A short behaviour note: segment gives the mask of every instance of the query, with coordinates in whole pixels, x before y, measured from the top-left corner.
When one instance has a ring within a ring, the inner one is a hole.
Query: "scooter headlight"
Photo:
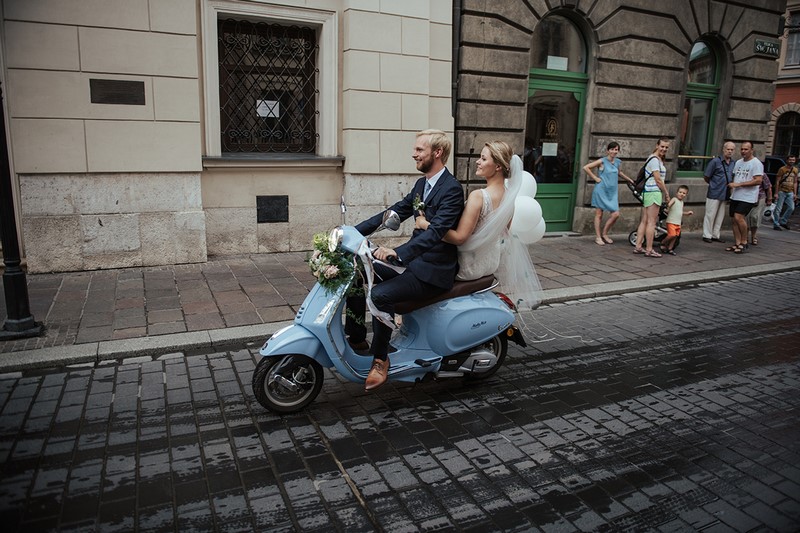
[[[328,238],[328,248],[331,253],[336,251],[337,248],[342,241],[343,237],[343,231],[341,227],[334,227],[330,232]]]

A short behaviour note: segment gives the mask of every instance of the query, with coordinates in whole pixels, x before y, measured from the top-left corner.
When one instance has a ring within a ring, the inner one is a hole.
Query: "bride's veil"
[[[515,154],[511,160],[507,189],[498,207],[489,213],[481,225],[459,249],[463,252],[488,253],[496,253],[496,242],[502,241],[500,264],[495,275],[500,284],[499,289],[513,301],[519,310],[529,310],[538,306],[541,300],[541,286],[533,265],[526,245],[507,229],[514,213],[515,201],[522,185],[522,160]]]

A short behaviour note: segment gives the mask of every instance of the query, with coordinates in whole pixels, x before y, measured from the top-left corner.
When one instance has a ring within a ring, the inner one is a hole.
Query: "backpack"
[[[634,189],[637,193],[643,193],[644,187],[648,177],[647,174],[646,167],[650,160],[656,156],[650,156],[645,163],[641,168],[638,173],[635,180],[633,185]]]

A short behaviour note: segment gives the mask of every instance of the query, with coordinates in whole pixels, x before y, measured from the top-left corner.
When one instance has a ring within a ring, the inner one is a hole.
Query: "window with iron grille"
[[[315,153],[319,136],[316,130],[317,114],[317,78],[319,70],[316,66],[318,46],[315,29],[311,28],[252,21],[227,19],[218,21],[218,43],[221,143],[222,153]]]

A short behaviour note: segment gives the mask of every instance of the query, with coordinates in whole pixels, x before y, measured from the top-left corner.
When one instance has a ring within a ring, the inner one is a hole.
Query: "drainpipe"
[[[451,77],[451,114],[454,119],[456,118],[458,87],[458,74],[460,63],[460,45],[461,23],[462,0],[453,0],[452,44]]]

